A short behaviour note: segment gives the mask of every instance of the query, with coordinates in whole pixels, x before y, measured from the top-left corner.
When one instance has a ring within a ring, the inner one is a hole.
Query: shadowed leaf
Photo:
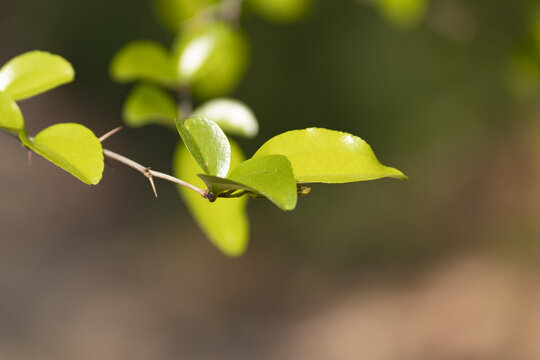
[[[249,46],[244,34],[224,23],[218,22],[205,26],[192,28],[182,33],[175,45],[177,72],[182,83],[187,83],[191,85],[195,94],[199,97],[206,98],[226,95],[236,88],[246,69],[249,55]]]
[[[181,186],[177,187],[194,219],[212,243],[228,256],[241,256],[245,251],[248,243],[249,233],[249,224],[246,210],[247,198],[219,199],[212,203],[192,191]],[[176,176],[198,187],[204,187],[204,182],[196,176],[202,170],[184,145],[180,143],[176,150],[174,160],[174,171]],[[242,162],[244,157],[238,145],[231,141],[231,165],[235,166]]]
[[[175,101],[171,95],[164,90],[154,85],[144,84],[140,84],[135,86],[128,96],[123,108],[123,117],[126,124],[131,127],[139,127],[151,124],[159,124],[171,127],[175,127],[175,120],[177,116],[177,106]]]
[[[166,85],[172,85],[177,84],[176,74],[173,62],[167,49],[161,44],[146,40],[137,40],[129,43],[119,50],[113,58],[110,65],[110,73],[112,78],[118,82],[128,82],[138,80],[143,80],[155,82]]]

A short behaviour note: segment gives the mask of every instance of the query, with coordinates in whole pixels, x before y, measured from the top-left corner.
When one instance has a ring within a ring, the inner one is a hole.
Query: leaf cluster
[[[194,185],[208,188],[210,203],[185,187],[178,188],[192,215],[211,241],[226,254],[233,256],[242,254],[245,250],[249,235],[249,224],[246,213],[247,197],[266,198],[283,210],[294,210],[299,196],[309,193],[308,183],[344,183],[390,177],[406,179],[400,171],[380,164],[368,144],[354,135],[332,130],[317,128],[290,131],[270,139],[250,158],[246,159],[241,149],[229,136],[255,137],[260,126],[253,112],[244,102],[229,97],[243,77],[249,60],[249,40],[238,26],[237,20],[226,15],[231,2],[162,0],[155,2],[163,21],[176,35],[169,49],[162,45],[148,40],[133,41],[121,48],[111,60],[110,75],[117,82],[137,82],[127,97],[123,111],[124,122],[129,126],[139,127],[151,124],[159,124],[171,129],[176,128],[182,140],[178,145],[173,162],[174,174]],[[272,21],[293,21],[304,15],[311,5],[309,0],[278,1],[247,0],[244,7]],[[192,100],[190,94],[203,102],[191,110]],[[178,10],[173,22],[172,10]],[[168,6],[170,11],[162,11]]]
[[[110,76],[119,83],[137,82],[125,100],[123,111],[124,122],[131,127],[158,124],[177,131],[181,139],[174,154],[173,167],[176,178],[160,173],[161,177],[177,183],[179,191],[195,220],[213,243],[227,255],[238,256],[245,251],[249,237],[249,223],[246,211],[247,198],[266,198],[282,210],[289,211],[296,207],[299,195],[309,194],[309,183],[344,183],[371,180],[387,177],[405,180],[406,176],[401,171],[381,164],[368,144],[360,138],[348,133],[320,128],[311,128],[289,131],[269,139],[248,160],[231,136],[252,138],[258,134],[259,125],[254,113],[245,103],[229,97],[243,77],[249,62],[249,40],[238,26],[239,9],[233,6],[237,0],[206,1],[186,0],[158,0],[155,5],[161,9],[165,6],[178,10],[175,14],[161,11],[165,23],[175,31],[175,38],[170,48],[148,40],[133,41],[121,48],[110,63]],[[74,70],[68,61],[59,56],[40,51],[32,51],[16,57],[0,68],[0,129],[20,139],[22,144],[87,184],[97,184],[101,179],[104,167],[104,154],[139,170],[153,182],[150,170],[122,156],[103,149],[100,140],[87,128],[77,123],[61,123],[48,127],[32,137],[28,135],[23,117],[17,102],[71,81],[74,77]],[[245,0],[245,7],[272,21],[292,21],[306,13],[311,0]],[[191,95],[202,101],[194,110]]]
[[[20,141],[29,149],[42,156],[56,165],[70,173],[86,184],[96,184],[100,181],[104,167],[103,153],[101,144],[95,135],[87,128],[80,124],[74,123],[58,123],[43,130],[33,137],[29,136],[25,126],[25,121],[17,102],[39,94],[74,80],[74,70],[70,63],[60,56],[41,51],[31,51],[18,56],[9,61],[0,70],[0,129],[19,137]]]

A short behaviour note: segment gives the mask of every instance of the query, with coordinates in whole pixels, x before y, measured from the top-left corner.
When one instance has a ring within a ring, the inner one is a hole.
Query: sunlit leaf
[[[312,0],[244,0],[248,9],[259,14],[261,16],[267,20],[275,22],[291,22],[300,19],[306,15],[312,6]]]
[[[254,137],[258,132],[258,123],[251,109],[245,104],[237,100],[226,98],[221,98],[208,101],[199,106],[192,114],[193,117],[203,117],[213,121],[218,124],[225,133],[247,137]]]
[[[249,226],[246,210],[247,201],[246,197],[226,199],[218,199],[212,203],[205,199],[195,192],[178,185],[178,189],[194,219],[213,244],[226,254],[230,256],[238,256],[244,253],[248,244]],[[202,171],[184,145],[180,143],[176,150],[174,158],[174,171],[176,176],[200,188],[204,188],[204,182],[196,176]],[[244,157],[241,150],[237,144],[231,141],[231,164],[234,168],[243,161]]]
[[[297,198],[297,187],[290,163],[285,156],[279,155],[265,155],[245,161],[232,170],[227,178],[199,174],[199,176],[205,183],[212,193],[216,195],[226,193],[237,194],[236,190],[240,190],[248,194],[253,194],[259,196],[266,197],[283,210],[292,210],[296,206]]]
[[[206,174],[224,177],[228,173],[230,165],[231,153],[229,142],[226,136],[217,124],[209,120],[201,118],[191,118],[182,123],[177,121],[177,128],[184,143],[200,166]]]
[[[125,123],[131,127],[139,127],[151,124],[160,124],[175,127],[175,120],[178,115],[176,101],[168,92],[157,86],[145,84],[140,84],[135,86],[128,96],[123,108],[123,118]]]
[[[390,177],[405,180],[406,176],[399,170],[380,164],[370,146],[362,139],[347,133],[319,128],[310,128],[302,130],[294,130],[279,135],[267,141],[256,153],[254,157],[272,154],[280,154],[286,156],[291,163],[296,181],[303,183],[342,183],[376,179],[386,177]]]
[[[173,32],[177,32],[182,22],[196,16],[201,10],[210,8],[208,7],[217,2],[217,0],[153,0],[153,6],[157,16],[161,23]]]
[[[173,85],[177,83],[176,72],[174,63],[168,50],[162,45],[152,41],[144,40],[134,41],[129,43],[119,50],[113,58],[110,65],[110,72],[111,76],[115,81],[122,82],[128,82],[138,80],[142,80],[151,81],[167,85]]]
[[[261,155],[261,156],[247,160],[239,165],[231,171],[227,178],[234,181],[248,186],[266,197],[283,210],[291,210],[295,208],[297,200],[296,182],[293,174],[293,170],[289,161],[285,156],[279,155]]]
[[[408,28],[413,27],[419,23],[423,18],[426,11],[428,0],[376,0],[379,10],[388,21],[397,26],[404,28]]]
[[[5,64],[0,70],[0,91],[3,91],[14,100],[21,100],[41,93],[61,85],[72,81],[74,77],[74,72],[73,68],[69,62],[60,56],[41,51],[31,51],[15,57]]]
[[[245,35],[241,32],[224,23],[218,22],[209,25],[192,28],[182,32],[175,45],[175,50],[178,75],[181,82],[192,84],[195,95],[204,98],[220,96],[230,93],[239,83],[246,69],[248,58],[248,45]]]
[[[31,140],[24,133],[21,139],[23,143],[37,153],[61,168],[70,173],[86,184],[97,184],[101,179],[104,168],[104,162],[102,146],[97,137],[87,128],[82,125],[74,123],[60,123],[51,126],[40,132]]]
[[[24,129],[24,120],[21,112],[17,104],[8,96],[4,93],[0,91],[0,128],[11,131],[16,132],[20,130]]]

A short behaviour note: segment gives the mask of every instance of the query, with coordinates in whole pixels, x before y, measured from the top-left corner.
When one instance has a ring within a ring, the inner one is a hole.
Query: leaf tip
[[[388,177],[404,181],[408,181],[408,176],[406,175],[401,171],[395,168],[390,167],[386,167],[389,173]]]
[[[245,254],[246,250],[247,250],[247,246],[243,245],[239,247],[226,247],[222,246],[217,248],[223,253],[223,254],[232,259],[235,259],[240,257]]]

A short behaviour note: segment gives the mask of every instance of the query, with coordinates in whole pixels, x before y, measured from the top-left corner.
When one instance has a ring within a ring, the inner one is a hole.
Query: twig
[[[222,19],[235,26],[239,26],[238,25],[240,18],[242,7],[242,0],[223,0],[220,11]]]
[[[181,21],[178,26],[182,27],[191,22],[204,21],[210,21],[221,17],[221,19],[231,24],[236,26],[238,24],[242,9],[242,0],[224,0],[219,3],[213,4],[199,10],[196,14]]]
[[[178,26],[181,28],[188,25],[193,22],[206,21],[210,21],[214,19],[219,11],[220,7],[218,2],[218,4],[213,4],[206,7],[200,10],[195,14],[179,22]]]
[[[180,179],[164,173],[152,170],[148,167],[146,167],[126,157],[109,150],[103,148],[103,154],[109,158],[124,164],[138,171],[148,178],[155,196],[157,197],[157,192],[153,178],[155,177],[178,184],[194,191],[211,202],[216,201],[216,196],[208,189],[204,190]],[[100,142],[101,142],[121,130],[122,127],[117,127],[99,138]],[[6,130],[0,129],[0,133],[2,133],[15,138],[20,141],[19,137],[16,134]],[[28,161],[31,162],[31,152],[29,148]]]
[[[154,182],[153,181],[153,177],[160,178],[177,184],[183,186],[196,192],[204,198],[212,202],[215,200],[215,195],[208,190],[204,190],[182,180],[167,174],[160,172],[152,170],[148,167],[146,167],[126,157],[109,150],[103,148],[103,154],[109,158],[115,160],[136,170],[143,174],[143,175],[149,179],[155,195],[157,198],[157,194]]]
[[[199,11],[199,14],[187,20],[189,20],[213,16],[219,17],[233,26],[238,26],[242,10],[242,0],[224,0],[219,4],[211,5],[204,9]],[[178,109],[178,121],[181,122],[189,117],[193,110],[192,95],[192,88],[188,85],[182,85],[177,90],[177,95],[179,104]]]
[[[135,169],[140,172],[146,177],[147,177],[151,185],[154,194],[156,198],[158,197],[156,188],[153,177],[157,177],[169,181],[173,182],[191,189],[195,191],[205,198],[210,199],[214,197],[209,195],[209,191],[200,189],[184,181],[163,173],[155,171],[121,155],[106,149],[103,149],[104,155]],[[98,141],[102,142],[111,136],[119,132],[123,126],[119,126],[100,137]]]
[[[118,126],[118,127],[111,130],[105,134],[101,136],[98,140],[102,143],[111,136],[119,132],[123,128],[122,126]]]
[[[179,103],[178,112],[178,120],[181,122],[189,117],[193,109],[191,97],[191,90],[188,85],[184,85],[178,88],[178,99]]]

